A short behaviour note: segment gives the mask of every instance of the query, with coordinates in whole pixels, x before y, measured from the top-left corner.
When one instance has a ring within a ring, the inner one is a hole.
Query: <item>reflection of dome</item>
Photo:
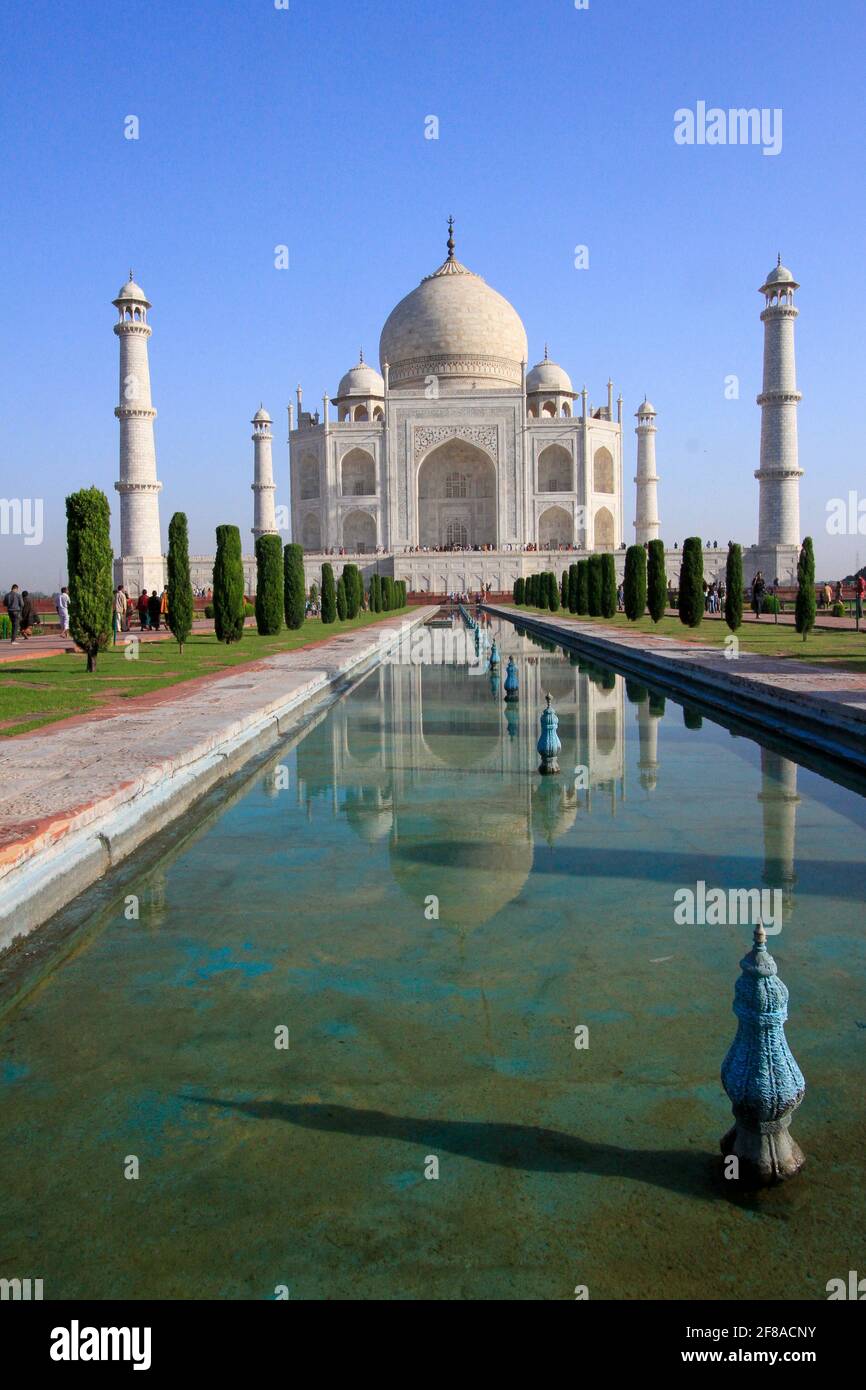
[[[572,785],[553,777],[544,777],[534,786],[532,800],[532,823],[536,833],[543,837],[550,846],[575,824],[577,809],[577,793]]]
[[[393,309],[382,330],[380,342],[380,363],[389,365],[391,387],[423,386],[429,375],[465,388],[480,387],[490,389],[504,385],[520,386],[528,343],[521,319],[511,304],[480,278],[453,258],[453,240],[449,238],[449,256],[440,268],[426,278]]]
[[[565,394],[574,395],[572,383],[568,375],[562,367],[548,359],[546,348],[544,361],[535,366],[528,372],[526,380],[526,389],[528,393],[538,392],[552,394]]]
[[[391,799],[375,788],[367,787],[361,789],[351,788],[348,792],[345,809],[348,822],[362,840],[369,843],[387,839],[393,827],[394,817]]]
[[[384,381],[379,372],[363,361],[362,353],[359,362],[344,375],[339,384],[336,400],[339,401],[346,397],[352,396],[368,398],[384,398]]]
[[[394,879],[413,902],[423,910],[426,896],[434,891],[439,898],[439,923],[446,928],[468,928],[486,923],[520,894],[532,869],[533,849],[523,808],[506,805],[501,796],[501,787],[486,778],[473,784],[479,788],[477,796],[467,788],[459,800],[435,797],[435,789],[427,789],[422,800],[410,793],[400,807],[398,840],[390,842],[390,864]]]

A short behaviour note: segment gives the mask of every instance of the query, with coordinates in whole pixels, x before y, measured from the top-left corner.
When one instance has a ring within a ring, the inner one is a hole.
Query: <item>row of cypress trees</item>
[[[514,604],[545,607],[555,612],[562,606],[579,615],[612,617],[615,613],[617,588],[614,555],[605,553],[575,562],[563,573],[558,587],[552,571],[516,580],[514,588]],[[646,546],[634,544],[626,550],[622,603],[627,617],[635,622],[647,612],[656,624],[664,616],[667,604],[667,581],[663,541],[654,539]],[[684,543],[679,579],[678,612],[682,624],[697,628],[704,615],[704,562],[701,538],[689,536]],[[815,569],[812,537],[805,537],[798,562],[798,587],[794,624],[805,640],[814,625],[816,614]],[[744,583],[741,545],[731,542],[727,551],[724,619],[732,633],[742,625],[744,605]]]
[[[77,646],[87,656],[87,669],[94,672],[98,656],[111,642],[115,593],[108,498],[100,489],[90,486],[66,497],[68,589],[70,601],[70,632]],[[304,624],[306,604],[306,587],[302,546],[293,542],[284,547],[278,535],[257,536],[255,547],[257,570],[255,613],[258,633],[273,636],[285,626],[296,631]],[[243,636],[245,612],[244,579],[240,530],[234,525],[217,526],[213,586],[214,623],[217,640],[230,644]],[[168,625],[182,652],[192,630],[194,607],[189,561],[188,522],[185,514],[177,511],[169,520],[167,568]],[[331,565],[322,568],[322,616],[324,622],[356,617],[364,602],[363,578],[357,565],[347,564],[336,587]],[[369,588],[369,608],[376,612],[402,608],[406,603],[406,582],[374,575]]]

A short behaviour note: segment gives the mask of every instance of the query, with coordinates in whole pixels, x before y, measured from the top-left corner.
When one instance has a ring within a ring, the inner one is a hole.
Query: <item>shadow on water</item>
[[[254,1119],[281,1122],[323,1132],[417,1144],[427,1152],[441,1150],[500,1168],[551,1174],[587,1173],[602,1177],[627,1178],[694,1198],[714,1201],[720,1194],[716,1175],[721,1163],[708,1153],[679,1150],[638,1150],[585,1140],[553,1129],[508,1123],[452,1120],[393,1115],[380,1111],[325,1104],[295,1104],[276,1101],[229,1101],[210,1096],[186,1096],[182,1099],[242,1113]]]

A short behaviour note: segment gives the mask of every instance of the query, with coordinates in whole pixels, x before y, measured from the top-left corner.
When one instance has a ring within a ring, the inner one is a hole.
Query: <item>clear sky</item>
[[[109,493],[117,536],[117,346],[111,302],[131,266],[152,302],[150,351],[163,534],[174,509],[188,512],[192,552],[212,553],[215,524],[235,521],[251,547],[251,415],[263,400],[274,418],[277,502],[288,503],[285,409],[299,380],[313,409],[364,349],[376,361],[380,328],[394,304],[444,259],[447,214],[456,217],[457,256],[514,303],[526,324],[532,362],[549,352],[599,404],[609,375],[626,400],[627,539],[633,516],[634,411],[646,392],[657,407],[662,536],[669,544],[687,535],[755,541],[762,332],[758,288],[779,251],[801,284],[797,330],[802,528],[815,536],[819,575],[839,575],[866,561],[866,536],[826,534],[827,501],[865,488],[861,419],[864,352],[864,164],[866,21],[860,0],[725,0],[592,0],[584,11],[567,0],[291,0],[286,10],[267,0],[81,0],[61,6],[6,0],[3,12],[0,389],[0,496],[44,497],[44,543],[0,535],[0,583],[53,589],[65,565],[63,496],[93,482]],[[753,145],[677,145],[673,112],[697,106],[782,108],[782,152],[772,157]],[[574,269],[574,246],[589,247],[589,269]],[[277,245],[289,246],[290,269],[274,268]],[[140,139],[124,138],[126,116],[138,116]],[[725,377],[739,377],[739,400],[725,399]],[[424,139],[427,116],[439,117],[439,140]]]

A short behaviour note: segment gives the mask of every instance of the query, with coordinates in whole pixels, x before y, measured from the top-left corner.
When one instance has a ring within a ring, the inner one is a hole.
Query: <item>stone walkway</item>
[[[732,660],[724,648],[558,616],[543,617],[517,608],[486,605],[488,610],[560,641],[570,637],[578,640],[581,649],[650,678],[654,676],[677,690],[722,706],[731,713],[757,714],[768,728],[784,729],[819,751],[829,752],[866,770],[866,675],[810,664],[797,659],[768,657],[743,651]]]
[[[337,685],[398,640],[402,631],[434,614],[436,607],[427,607],[290,652],[283,653],[135,698],[120,712],[114,706],[73,717],[9,740],[3,747],[0,786],[0,947],[44,920],[249,757],[290,729],[299,707],[312,697]]]

